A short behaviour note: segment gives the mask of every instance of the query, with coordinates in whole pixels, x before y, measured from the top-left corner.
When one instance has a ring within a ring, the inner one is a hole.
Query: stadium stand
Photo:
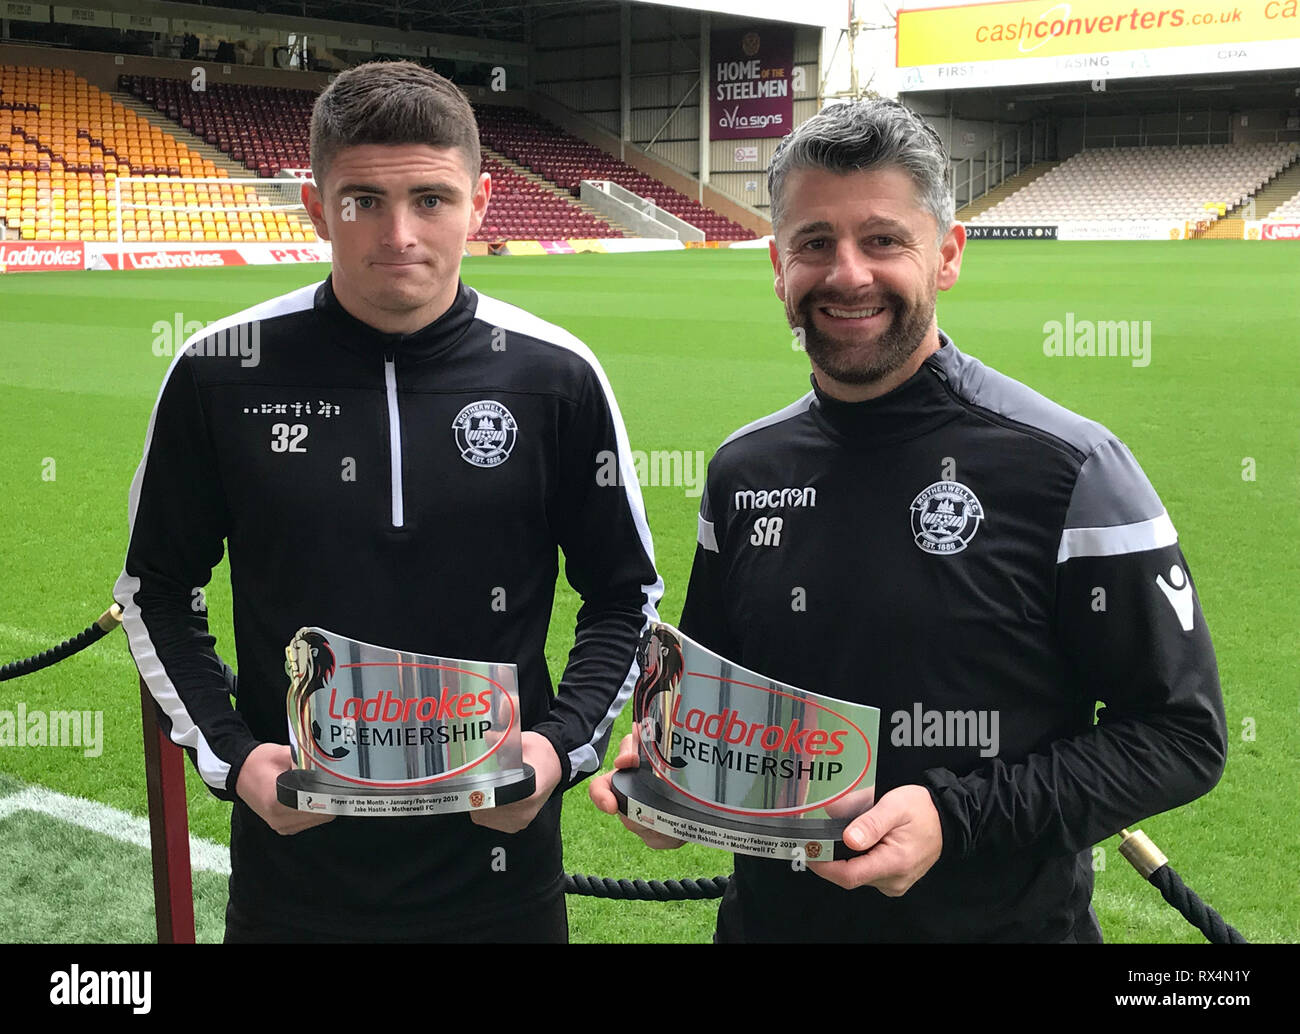
[[[67,69],[0,66],[0,155],[0,218],[9,237],[16,229],[18,240],[86,240],[106,242],[116,239],[118,217],[115,184],[119,176],[221,179],[228,173]],[[236,184],[160,184],[132,184],[127,196],[135,204],[155,207],[122,212],[122,240],[133,242],[240,241],[305,242],[316,237],[299,217],[276,211],[252,188]],[[200,210],[218,204],[238,211]]]
[[[308,132],[314,94],[306,90],[213,83],[203,91],[193,90],[189,81],[153,77],[120,75],[118,88],[135,96],[241,163],[262,178],[275,177],[282,169],[309,166]]]
[[[547,178],[577,196],[581,179],[610,180],[647,199],[703,231],[707,240],[739,240],[753,238],[753,233],[598,148],[569,134],[532,112],[519,107],[475,106],[481,134],[490,147]]]
[[[1274,179],[1256,196],[1254,209],[1256,217],[1271,218],[1281,220],[1293,220],[1300,216],[1300,162],[1297,163]]]
[[[128,75],[119,76],[119,86],[264,178],[276,176],[284,168],[309,167],[308,147],[310,116],[316,94],[307,90],[215,84],[200,93],[191,89],[188,81]],[[483,169],[493,176],[493,197],[485,224],[471,240],[487,241],[542,238],[604,238],[624,236],[623,232],[583,208],[550,192],[489,153],[484,155]]]
[[[1300,159],[1300,144],[1292,142],[1239,145],[1215,145],[1098,149],[1076,155],[972,220],[976,224],[1027,224],[1078,219],[1158,219],[1184,222],[1213,221],[1219,214],[1205,210],[1206,203],[1218,203],[1231,210]]]
[[[1286,202],[1274,209],[1269,217],[1273,219],[1284,220],[1300,220],[1300,191]]]
[[[625,232],[552,192],[538,178],[530,179],[522,173],[510,167],[500,158],[485,152],[481,169],[491,175],[493,193],[486,218],[478,233],[469,239],[481,241],[576,238],[581,239],[623,237]]]
[[[265,178],[277,175],[281,169],[308,165],[307,134],[314,93],[305,90],[214,84],[202,93],[192,90],[188,81],[125,75],[119,78],[119,86]],[[576,197],[581,178],[609,179],[658,204],[703,231],[707,239],[748,239],[752,233],[596,148],[565,133],[525,109],[478,106],[483,146],[514,160]],[[494,175],[494,198],[487,222],[473,240],[493,240],[515,238],[593,238],[625,236],[625,232],[592,213],[540,188],[498,159],[485,168]]]

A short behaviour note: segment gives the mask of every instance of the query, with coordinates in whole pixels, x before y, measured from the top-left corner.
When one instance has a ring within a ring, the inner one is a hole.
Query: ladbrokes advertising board
[[[81,270],[85,268],[85,251],[82,242],[63,242],[30,241],[26,242],[0,242],[0,272],[50,271],[55,270]]]

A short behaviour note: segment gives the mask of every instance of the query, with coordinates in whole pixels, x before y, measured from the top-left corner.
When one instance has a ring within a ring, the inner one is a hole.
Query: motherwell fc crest
[[[482,400],[464,407],[454,420],[452,425],[456,444],[463,459],[470,464],[481,467],[495,467],[508,459],[517,437],[517,425],[510,411],[498,402],[491,400]]]
[[[942,555],[960,553],[973,538],[984,515],[983,508],[975,494],[967,487],[955,481],[941,481],[928,486],[910,503],[911,527],[916,545],[925,552]]]

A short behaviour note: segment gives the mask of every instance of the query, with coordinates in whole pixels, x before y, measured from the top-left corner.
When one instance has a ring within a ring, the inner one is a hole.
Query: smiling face
[[[490,195],[490,177],[485,173],[472,180],[461,149],[417,144],[364,144],[341,149],[329,162],[324,185],[305,184],[302,198],[319,235],[333,244],[332,282],[339,301],[348,312],[377,329],[391,333],[410,333],[438,319],[455,301],[465,240],[481,226]]]
[[[790,327],[801,330],[819,387],[833,397],[852,402],[877,397],[904,382],[939,345],[935,311],[936,291],[949,289],[957,280],[966,234],[957,223],[938,242],[935,218],[920,204],[910,174],[896,166],[842,173],[816,168],[793,169],[785,182],[781,224],[770,250],[777,296],[783,301]]]

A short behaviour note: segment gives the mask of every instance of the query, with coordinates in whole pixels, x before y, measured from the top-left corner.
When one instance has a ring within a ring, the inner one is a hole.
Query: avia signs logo
[[[25,242],[21,243],[0,243],[0,272],[78,270],[85,269],[85,251],[82,242]]]

